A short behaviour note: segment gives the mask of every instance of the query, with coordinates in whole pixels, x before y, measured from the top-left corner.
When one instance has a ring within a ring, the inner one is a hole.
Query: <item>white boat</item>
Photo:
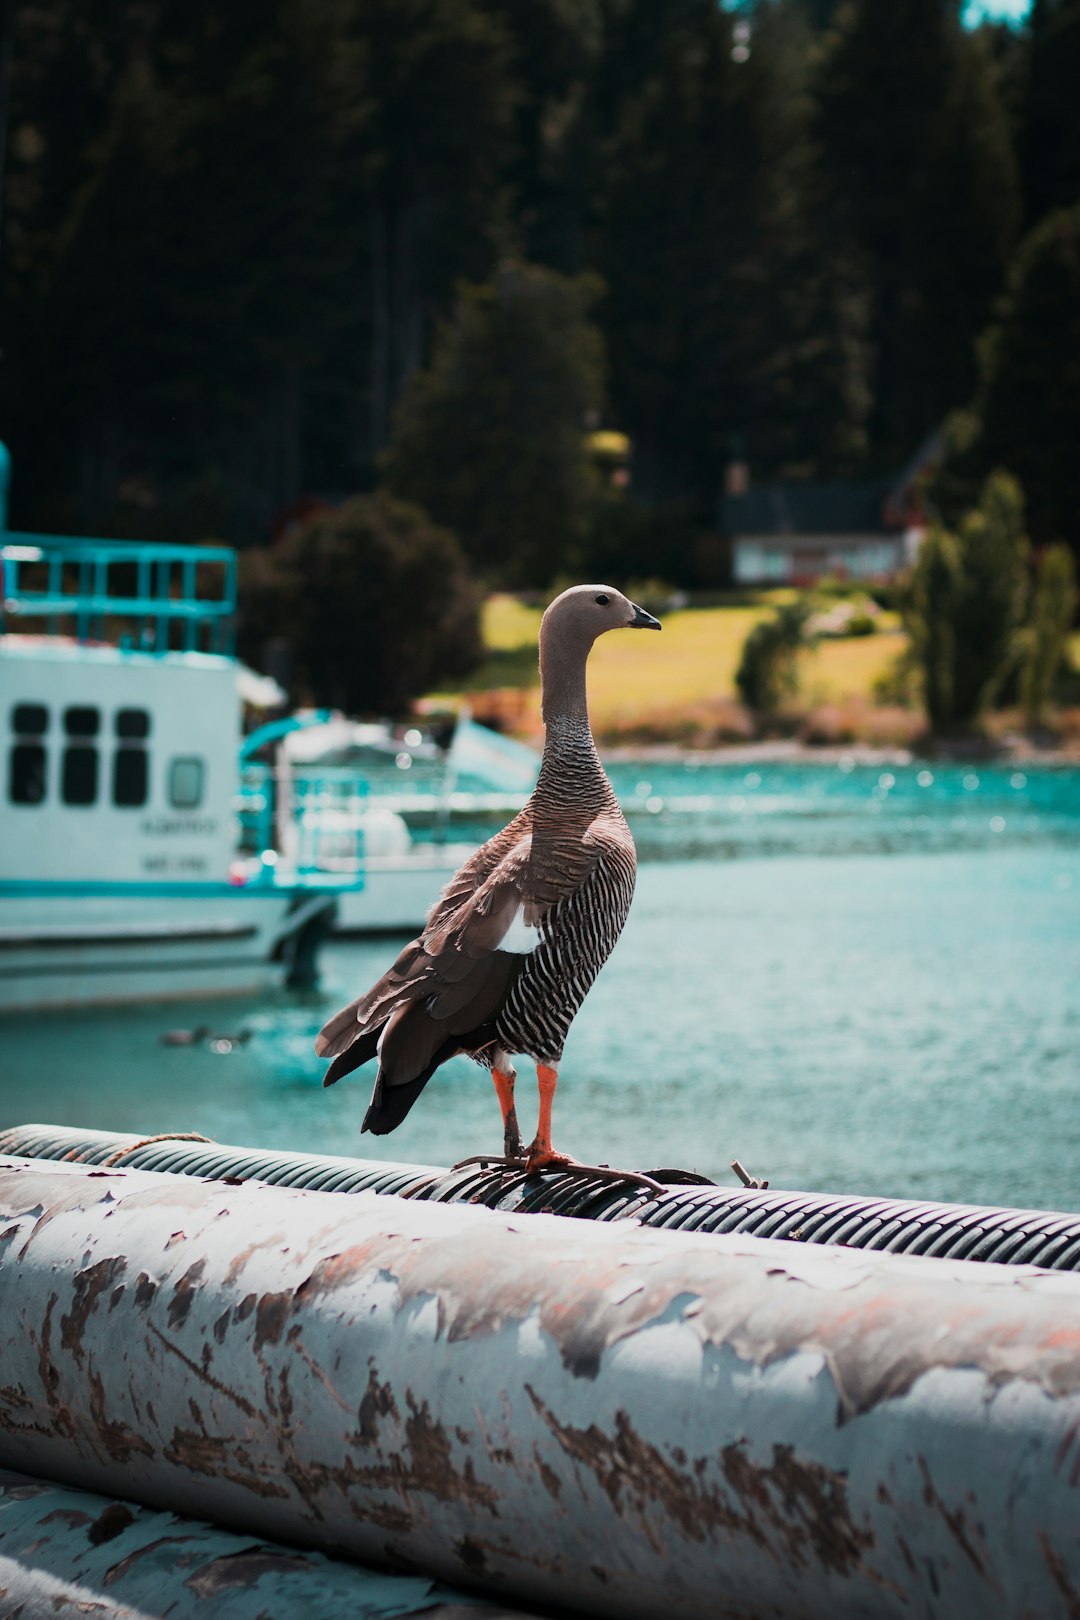
[[[0,1011],[243,992],[283,981],[311,982],[318,943],[332,924],[338,893],[359,887],[363,874],[296,872],[282,877],[268,850],[239,858],[237,816],[242,668],[232,651],[236,559],[229,548],[86,540],[0,532],[0,740],[3,774],[0,843]]]
[[[523,803],[534,785],[540,761],[534,751],[473,722],[466,711],[458,717],[449,749],[439,748],[417,728],[398,733],[387,725],[360,722],[321,711],[270,724],[246,739],[243,808],[251,845],[275,843],[281,872],[362,876],[363,887],[340,895],[335,927],[341,933],[397,933],[417,931],[442,888],[477,845],[454,833],[465,822],[505,819]],[[250,763],[259,755],[269,756],[262,764]]]

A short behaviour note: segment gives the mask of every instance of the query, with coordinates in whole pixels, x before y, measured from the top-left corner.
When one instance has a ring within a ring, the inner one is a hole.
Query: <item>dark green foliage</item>
[[[592,131],[591,89],[607,46],[602,0],[487,0],[488,9],[499,21],[508,42],[510,70],[517,91],[513,109],[513,137],[504,146],[504,171],[509,194],[513,197],[516,245],[524,257],[571,274],[585,268],[587,222],[599,153]]]
[[[618,418],[634,439],[633,480],[636,494],[653,503],[672,501],[691,505],[700,520],[713,519],[721,468],[738,442],[762,469],[829,453],[845,408],[836,383],[829,315],[819,309],[821,270],[814,262],[806,208],[813,202],[806,144],[805,31],[784,7],[760,9],[753,50],[741,42],[731,15],[715,5],[661,35],[649,73],[622,104],[599,189],[598,265],[609,290],[601,310],[611,364],[611,394]],[[811,330],[816,317],[825,319],[824,333]]]
[[[595,286],[532,266],[507,264],[491,284],[463,288],[454,317],[442,329],[430,368],[414,377],[399,406],[384,469],[388,486],[456,530],[474,567],[489,581],[516,586],[543,584],[558,574],[582,530],[593,481],[584,438],[588,419],[600,404],[603,350],[587,315]]]
[[[365,114],[358,141],[358,217],[351,233],[366,261],[362,267],[368,298],[366,329],[370,344],[366,371],[371,393],[368,448],[372,458],[386,446],[393,407],[408,378],[425,360],[433,321],[445,311],[458,278],[482,279],[494,264],[503,224],[504,177],[521,85],[511,65],[511,45],[504,22],[483,0],[349,0],[349,33],[367,66],[363,80],[353,86]]]
[[[611,365],[605,425],[630,433],[634,507],[585,501],[570,395],[597,404],[595,341],[581,320],[578,382],[544,373],[535,412],[450,425],[493,487],[454,460],[440,489],[424,467],[409,472],[486,568],[529,585],[612,548],[639,574],[712,584],[724,577],[714,531],[725,462],[745,459],[755,480],[856,478],[899,468],[946,413],[975,400],[973,340],[993,311],[1015,213],[1018,148],[1029,223],[1078,197],[1080,0],[1036,0],[1028,31],[961,27],[959,0],[756,0],[730,7],[713,0],[313,0],[284,8],[242,0],[119,0],[91,9],[70,0],[16,0],[4,200],[0,427],[15,456],[12,522],[31,527],[261,542],[296,499],[372,488],[408,379],[430,370],[403,410],[406,438],[439,392],[435,333],[452,315],[460,282],[484,287],[511,258],[569,275],[600,273],[608,289],[595,306]],[[963,509],[992,465],[1010,465],[1025,481],[1034,536],[1075,540],[1077,460],[1063,447],[1076,413],[1072,336],[1077,302],[1063,251],[1007,309],[999,345],[1005,381],[974,402],[984,444],[964,472]],[[577,316],[554,313],[550,353],[566,352]],[[506,366],[528,380],[535,332]],[[506,399],[489,380],[475,397]]]
[[[963,589],[957,602],[955,621],[956,648],[954,703],[957,720],[965,722],[992,701],[1016,653],[1015,633],[1025,613],[1028,575],[1023,500],[1018,483],[1006,473],[996,472],[986,482],[977,509],[963,520],[959,534]]]
[[[986,481],[978,507],[966,516],[955,534],[938,525],[924,540],[914,572],[907,614],[915,658],[922,675],[927,716],[934,733],[947,733],[968,728],[993,700],[1018,651],[1016,633],[1023,616],[1026,591],[1026,543],[1023,532],[1023,503],[1018,485],[1007,473],[997,472]]]
[[[72,0],[49,0],[47,23],[23,6],[17,35],[11,183],[14,364],[6,379],[7,421],[22,490],[41,504],[59,481],[69,500],[48,519],[142,533],[183,533],[196,509],[232,539],[264,535],[274,514],[303,490],[353,488],[369,474],[403,380],[423,359],[432,316],[446,306],[456,277],[488,271],[502,214],[501,158],[515,94],[503,31],[479,0],[313,0],[299,8],[252,4],[118,5],[114,30],[89,28]],[[68,88],[80,65],[91,85],[76,88],[82,125],[65,117]]]
[[[1019,153],[1023,173],[1027,224],[1034,225],[1052,210],[1073,205],[1080,194],[1080,0],[1034,0],[1029,23],[1028,68],[1020,112]]]
[[[690,509],[673,505],[651,506],[622,492],[601,487],[591,500],[582,537],[567,561],[567,570],[579,578],[607,580],[625,589],[630,580],[654,577],[657,569],[662,568],[662,577],[675,586],[691,588],[727,583],[727,556],[720,580],[708,554],[712,536],[699,528]]]
[[[1020,696],[1028,725],[1037,725],[1054,695],[1055,687],[1067,658],[1068,642],[1078,603],[1075,560],[1068,548],[1060,543],[1047,549],[1039,567],[1033,598],[1030,622],[1025,635],[1020,676]]]
[[[1038,547],[1062,539],[1080,553],[1080,453],[1077,434],[1080,421],[1080,204],[1048,216],[1017,251],[997,324],[988,333],[981,348],[981,382],[972,411],[954,418],[950,426],[952,451],[942,476],[942,495],[951,512],[967,502],[990,468],[1001,466],[1011,471],[1025,489],[1030,536]]]
[[[267,640],[281,638],[290,645],[295,672],[294,700],[335,706],[353,714],[398,713],[413,698],[446,678],[467,674],[480,659],[479,603],[454,534],[433,524],[420,509],[381,493],[356,497],[291,532],[269,551],[247,551],[243,557],[242,587],[247,613],[243,650],[257,662]]]
[[[1008,125],[985,40],[963,30],[952,0],[908,0],[903,6],[858,0],[841,12],[826,49],[816,88],[816,134],[821,146],[824,207],[837,264],[857,265],[856,300],[851,310],[851,340],[862,360],[869,413],[866,425],[869,452],[878,465],[899,466],[974,383],[973,342],[988,318],[1013,238],[1017,211],[1016,169]]]
[[[936,734],[952,728],[955,719],[954,679],[956,659],[955,621],[958,601],[962,593],[962,568],[957,538],[941,527],[934,527],[923,541],[913,580],[908,619],[913,655],[922,676],[924,705],[931,728]]]
[[[761,714],[771,716],[779,710],[784,699],[797,691],[797,655],[807,641],[805,630],[810,608],[801,599],[777,608],[772,617],[756,624],[746,638],[735,679],[740,697],[746,705]]]

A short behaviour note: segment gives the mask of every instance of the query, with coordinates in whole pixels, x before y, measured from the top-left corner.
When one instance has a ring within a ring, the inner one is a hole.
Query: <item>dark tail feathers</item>
[[[458,1049],[458,1040],[446,1040],[418,1076],[406,1082],[387,1085],[381,1066],[378,1072],[372,1097],[361,1129],[377,1135],[387,1135],[399,1125],[408,1113],[436,1068]],[[376,1054],[378,1044],[384,1025],[362,1034],[329,1065],[322,1086],[327,1087],[359,1068]]]
[[[404,1120],[434,1072],[445,1061],[461,1048],[455,1038],[444,1043],[421,1073],[410,1081],[390,1085],[386,1084],[381,1068],[378,1074],[370,1103],[362,1125],[362,1132],[368,1131],[376,1135],[388,1135]]]
[[[324,1087],[334,1084],[338,1080],[361,1066],[376,1054],[378,1042],[383,1025],[359,1035],[356,1040],[335,1058],[328,1068],[323,1080]]]

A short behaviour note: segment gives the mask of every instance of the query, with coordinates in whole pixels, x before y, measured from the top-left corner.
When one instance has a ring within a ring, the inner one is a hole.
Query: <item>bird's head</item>
[[[551,603],[544,614],[541,626],[541,647],[558,645],[566,649],[588,649],[599,635],[609,630],[621,628],[645,628],[659,630],[661,626],[658,620],[613,587],[606,585],[579,585],[566,590]]]
[[[557,715],[587,719],[585,684],[585,665],[590,650],[597,637],[607,631],[622,628],[661,628],[658,621],[613,587],[604,585],[579,585],[566,590],[550,604],[542,619],[539,642],[543,718],[548,724]]]

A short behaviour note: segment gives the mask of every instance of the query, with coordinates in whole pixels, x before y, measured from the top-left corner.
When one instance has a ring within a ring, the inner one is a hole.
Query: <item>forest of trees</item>
[[[940,500],[964,510],[995,466],[1012,470],[1024,487],[1032,543],[1080,542],[1080,0],[1036,0],[1026,27],[962,26],[960,0],[754,0],[724,9],[712,0],[158,0],[15,0],[7,40],[9,101],[3,199],[2,435],[13,452],[12,526],[264,544],[304,499],[336,504],[382,485],[456,533],[478,578],[539,586],[566,568],[627,549],[641,573],[663,512],[667,574],[692,584],[731,458],[747,462],[753,479],[863,477],[901,467],[931,431],[950,423]],[[630,436],[630,486],[614,503],[587,456],[587,430],[604,427]]]

